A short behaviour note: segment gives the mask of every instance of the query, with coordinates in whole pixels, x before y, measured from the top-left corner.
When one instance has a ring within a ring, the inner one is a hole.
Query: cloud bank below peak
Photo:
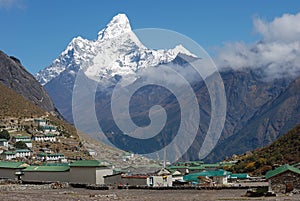
[[[218,49],[215,61],[220,69],[229,67],[234,69],[249,68],[262,68],[268,79],[269,78],[292,77],[300,76],[300,13],[296,14],[285,14],[280,17],[276,17],[273,21],[269,22],[265,21],[260,18],[255,18],[253,22],[255,31],[262,36],[261,40],[252,44],[248,44],[241,42],[237,42],[227,43],[222,47]]]

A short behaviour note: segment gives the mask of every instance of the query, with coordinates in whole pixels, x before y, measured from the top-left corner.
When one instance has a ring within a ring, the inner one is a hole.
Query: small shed
[[[104,184],[104,176],[113,174],[113,170],[111,168],[109,163],[104,161],[92,160],[77,160],[79,161],[72,162],[70,165],[70,181],[71,183],[84,184]]]
[[[23,171],[24,175],[21,178],[22,181],[27,182],[39,182],[43,183],[54,182],[68,182],[69,180],[69,166],[66,166],[58,165],[56,166],[29,166],[25,169]]]
[[[276,193],[286,193],[290,192],[294,189],[300,189],[300,169],[296,168],[287,164],[282,166],[281,166],[273,170],[268,171],[266,174],[266,179],[268,179],[269,185],[269,191],[272,191]]]

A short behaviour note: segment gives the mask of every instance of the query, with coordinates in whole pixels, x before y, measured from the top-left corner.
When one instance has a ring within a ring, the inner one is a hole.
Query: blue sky
[[[260,39],[260,35],[255,32],[253,26],[253,19],[260,18],[266,21],[272,21],[275,17],[279,17],[286,13],[293,14],[300,12],[300,1],[294,0],[295,1],[249,0],[241,1],[237,0],[219,1],[213,0],[209,1],[187,0],[183,1],[169,0],[150,0],[146,1],[138,0],[60,0],[0,0],[0,17],[1,21],[0,42],[0,49],[10,55],[13,55],[20,59],[25,67],[32,73],[34,73],[50,64],[66,47],[73,37],[80,36],[89,39],[96,39],[98,31],[105,27],[112,17],[118,13],[126,13],[133,29],[146,28],[160,28],[173,30],[189,37],[205,48],[208,52],[213,51],[214,47],[220,47],[226,42],[243,41],[246,43],[251,43]]]

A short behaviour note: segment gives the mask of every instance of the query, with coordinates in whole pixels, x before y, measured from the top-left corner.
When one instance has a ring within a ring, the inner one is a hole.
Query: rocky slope
[[[54,104],[46,91],[34,77],[22,66],[21,62],[17,58],[10,56],[6,55],[4,52],[0,51],[0,83],[11,89],[21,95],[41,108],[49,112],[54,112],[55,110]]]
[[[226,92],[228,99],[228,109],[227,122],[225,126],[224,135],[227,131],[230,135],[221,140],[211,155],[207,157],[207,160],[221,160],[234,154],[240,154],[258,147],[263,147],[277,139],[280,136],[299,123],[299,110],[300,104],[299,93],[296,93],[300,86],[299,78],[290,83],[290,81],[285,79],[279,79],[268,82],[251,78],[246,84],[245,79],[237,78],[240,80],[237,85],[235,85],[230,89],[228,88]],[[240,90],[244,88],[244,92]],[[234,90],[234,92],[229,90]]]

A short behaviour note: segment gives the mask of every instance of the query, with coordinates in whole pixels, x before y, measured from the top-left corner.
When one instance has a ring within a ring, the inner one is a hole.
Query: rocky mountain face
[[[188,68],[187,60],[198,60],[181,45],[169,50],[152,50],[145,47],[138,39],[131,30],[129,22],[125,15],[119,14],[102,30],[98,34],[97,40],[91,41],[78,37],[72,40],[68,46],[52,64],[36,74],[36,78],[43,84],[59,110],[68,121],[73,122],[72,107],[72,98],[75,82],[79,72],[82,71],[86,77],[96,81],[98,85],[95,96],[95,105],[97,120],[109,139],[123,149],[133,148],[140,153],[146,152],[152,149],[161,148],[163,139],[169,141],[174,138],[179,127],[180,117],[180,109],[176,97],[169,91],[160,87],[149,86],[141,89],[132,98],[130,102],[130,114],[133,121],[140,126],[147,126],[150,121],[148,114],[151,106],[158,104],[166,109],[168,118],[162,134],[149,140],[137,141],[131,137],[123,134],[114,121],[111,109],[111,100],[113,88],[119,80],[129,77],[137,83],[141,81],[138,73],[146,68],[158,67],[162,64],[180,65],[183,69]],[[210,161],[217,161],[233,154],[237,154],[263,146],[273,141],[286,131],[299,123],[299,94],[296,90],[300,88],[298,79],[292,82],[288,78],[266,80],[263,74],[262,68],[233,70],[229,68],[223,69],[220,73],[223,80],[227,99],[227,116],[223,131],[219,142],[213,151],[205,160]],[[209,125],[211,112],[211,102],[207,88],[201,78],[191,80],[191,85],[196,95],[200,110],[200,122],[197,136],[190,148],[183,157],[183,159],[196,160]],[[81,97],[83,104],[87,104],[85,97]],[[83,117],[82,122],[90,122]],[[189,125],[191,121],[186,121],[185,124]]]
[[[280,136],[298,124],[300,120],[300,96],[299,92],[300,88],[300,78],[298,78],[292,82],[285,88],[281,87],[281,93],[278,93],[278,95],[265,102],[262,107],[257,110],[254,115],[250,118],[245,126],[233,135],[228,138],[217,147],[216,148],[214,153],[216,158],[217,155],[224,152],[224,150],[228,157],[235,153],[240,154],[247,151],[252,150],[258,147],[266,146],[275,140]],[[273,93],[274,88],[271,90]]]
[[[16,92],[35,104],[41,108],[49,112],[54,112],[55,108],[53,103],[47,92],[35,78],[35,77],[28,72],[22,65],[20,61],[16,58],[11,56],[6,55],[4,52],[0,51],[0,83]]]

